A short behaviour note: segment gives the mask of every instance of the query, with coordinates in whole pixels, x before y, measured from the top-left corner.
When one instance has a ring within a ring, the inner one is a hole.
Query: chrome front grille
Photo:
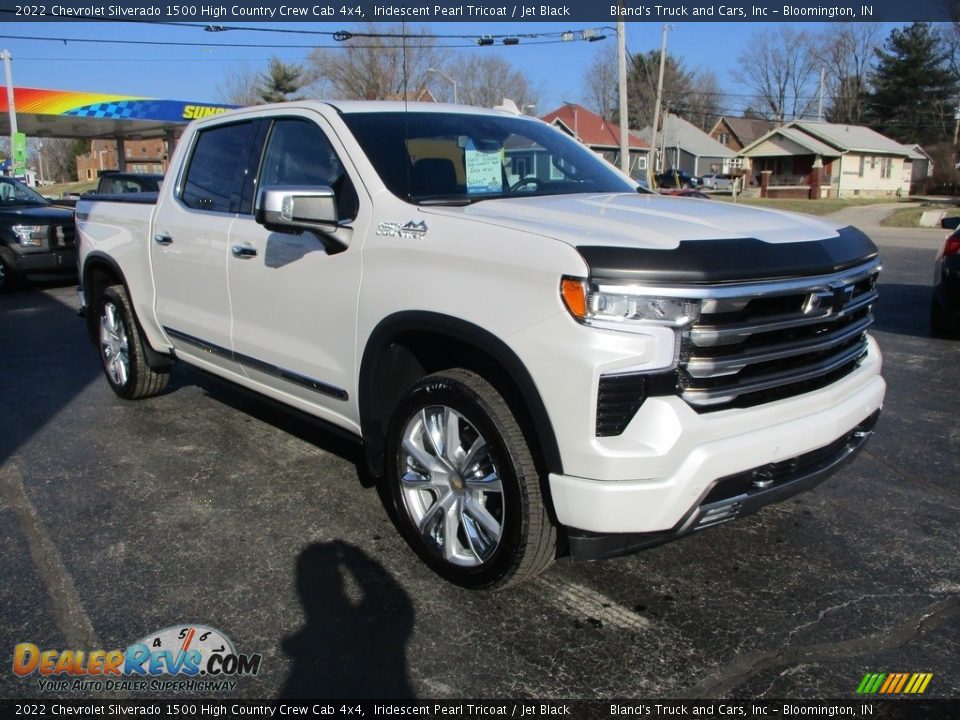
[[[699,320],[683,335],[678,373],[678,390],[685,401],[700,411],[753,405],[799,394],[833,382],[855,369],[866,351],[866,330],[873,323],[872,307],[877,298],[878,261],[843,273],[809,280],[723,286],[718,292],[702,299]]]

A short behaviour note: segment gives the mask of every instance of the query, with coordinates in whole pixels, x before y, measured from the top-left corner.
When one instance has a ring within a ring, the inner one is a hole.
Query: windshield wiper
[[[438,198],[413,199],[412,201],[419,205],[426,206],[465,206],[485,200],[496,199],[501,199],[502,196],[490,196],[486,197],[470,197]]]

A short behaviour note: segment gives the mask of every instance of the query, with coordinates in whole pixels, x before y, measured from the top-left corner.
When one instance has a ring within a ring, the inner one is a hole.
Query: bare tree
[[[819,36],[815,45],[817,62],[825,69],[826,118],[833,123],[858,124],[864,121],[863,115],[868,89],[868,78],[875,59],[875,49],[879,44],[878,25],[870,23],[845,23],[831,27]]]
[[[244,62],[231,66],[221,80],[216,83],[216,90],[219,101],[228,104],[244,106],[256,105],[262,102],[257,91],[260,74]]]
[[[618,96],[618,66],[616,45],[610,43],[606,43],[601,45],[587,69],[584,79],[584,101],[587,106],[609,122],[620,121],[615,116],[619,107]]]
[[[77,169],[76,160],[78,156],[90,152],[90,140],[82,140],[57,138],[43,139],[42,155],[44,166],[44,179],[61,183],[75,181],[77,177]]]
[[[810,35],[804,31],[798,31],[789,26],[785,25],[775,30],[763,30],[754,34],[748,48],[739,56],[739,66],[735,72],[738,79],[755,93],[755,108],[767,118],[780,123],[806,115],[815,107],[819,75],[819,68],[814,54]]]
[[[690,122],[705,131],[710,130],[722,114],[720,101],[723,96],[717,76],[711,71],[707,70],[695,74],[692,78],[689,92],[685,103],[680,109],[684,117]]]
[[[540,93],[539,88],[534,87],[527,75],[499,56],[487,55],[478,58],[468,54],[457,57],[455,61],[446,63],[450,69],[446,71],[457,83],[457,98],[460,103],[482,107],[493,107],[500,104],[504,98],[512,99],[522,109],[537,105]],[[435,76],[430,78],[430,88],[435,97],[444,100],[452,100],[452,85],[444,78]]]
[[[431,79],[427,71],[430,67],[442,67],[448,58],[444,50],[437,48],[435,39],[425,37],[427,28],[413,29],[409,26],[366,23],[355,31],[354,37],[345,41],[341,49],[314,49],[308,56],[306,69],[314,91],[318,94],[345,99],[381,99],[417,96],[426,87]]]

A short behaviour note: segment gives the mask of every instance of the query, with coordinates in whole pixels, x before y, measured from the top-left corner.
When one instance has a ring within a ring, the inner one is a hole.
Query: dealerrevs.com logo
[[[226,635],[213,628],[200,625],[182,625],[169,627],[151,634],[122,650],[75,650],[41,649],[33,643],[19,643],[14,648],[13,669],[15,674],[23,678],[38,675],[39,691],[93,691],[116,690],[143,691],[231,691],[237,686],[237,677],[254,676],[259,672],[262,656],[258,654],[240,654]]]

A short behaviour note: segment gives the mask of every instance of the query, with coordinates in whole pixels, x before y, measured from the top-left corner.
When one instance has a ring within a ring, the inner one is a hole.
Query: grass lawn
[[[892,200],[871,198],[809,200],[805,199],[774,199],[744,198],[737,198],[737,203],[742,204],[790,211],[815,215],[828,215],[848,207],[882,204],[887,204]],[[731,202],[732,197],[715,195],[712,199]]]
[[[67,193],[81,193],[87,190],[96,188],[99,180],[92,180],[88,181],[64,183],[43,186],[36,190],[43,195],[54,198],[58,198]]]
[[[917,207],[911,207],[899,209],[881,221],[881,225],[890,227],[913,228],[920,227],[919,221],[923,212],[933,210],[941,209],[945,210],[945,217],[955,217],[960,216],[960,208],[956,207],[951,207],[928,205]]]

